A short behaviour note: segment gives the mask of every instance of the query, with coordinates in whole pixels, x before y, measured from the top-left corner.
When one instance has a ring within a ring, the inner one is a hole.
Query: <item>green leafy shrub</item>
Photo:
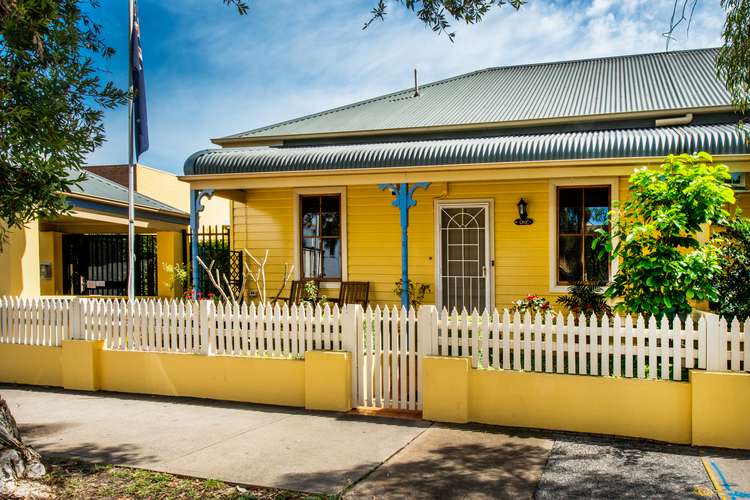
[[[431,291],[431,285],[426,283],[412,282],[414,281],[409,280],[408,285],[409,301],[410,305],[416,309],[422,304],[427,293]],[[393,291],[400,299],[403,288],[403,281],[399,280],[396,284]]]
[[[318,304],[322,305],[328,302],[328,299],[326,295],[321,295],[318,284],[314,280],[310,280],[304,283],[302,304],[313,306],[318,305]]]
[[[741,321],[750,316],[750,219],[742,217],[739,211],[734,217],[728,221],[721,232],[713,238],[719,246],[721,254],[721,268],[716,280],[719,299],[711,303],[711,309],[727,318],[737,317]]]
[[[701,152],[695,155],[668,156],[663,164],[654,169],[640,168],[630,177],[630,197],[611,213],[612,235],[602,229],[593,244],[595,249],[603,241],[602,252],[611,252],[612,259],[621,259],[618,271],[606,293],[608,297],[620,297],[622,301],[615,307],[629,312],[671,316],[677,314],[684,315],[691,312],[690,300],[718,300],[718,292],[715,279],[720,270],[720,252],[715,242],[700,243],[696,237],[704,224],[721,223],[729,216],[725,206],[735,201],[732,189],[726,184],[730,177],[726,165],[716,164],[708,153]]]
[[[600,318],[605,314],[612,315],[612,310],[608,303],[604,291],[605,283],[578,282],[570,286],[566,295],[557,298],[556,302],[562,306],[569,312],[577,316],[583,313],[588,317],[593,314]]]

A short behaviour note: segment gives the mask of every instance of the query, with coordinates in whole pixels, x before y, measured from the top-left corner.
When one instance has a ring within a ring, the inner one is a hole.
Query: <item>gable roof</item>
[[[79,185],[71,187],[71,192],[66,194],[74,198],[79,197],[96,198],[106,204],[109,203],[120,205],[128,203],[128,189],[119,184],[94,173],[90,171],[84,172],[86,177]],[[180,217],[189,217],[188,213],[137,192],[134,192],[134,204],[136,207],[163,212],[167,212]]]
[[[504,67],[489,68],[424,85],[419,88],[419,96],[415,96],[412,88],[214,140],[219,145],[263,140],[342,135],[374,135],[407,129],[423,130],[472,126],[489,128],[526,122],[563,120],[634,114],[676,114],[690,110],[729,108],[732,102],[724,85],[715,75],[715,65],[718,49],[710,48],[661,53],[644,54]]]

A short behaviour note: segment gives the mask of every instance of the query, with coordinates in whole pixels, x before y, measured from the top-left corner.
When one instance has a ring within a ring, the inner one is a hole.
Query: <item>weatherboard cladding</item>
[[[281,172],[359,168],[372,168],[536,161],[659,156],[704,150],[716,154],[750,154],[750,149],[737,129],[736,124],[727,124],[637,129],[593,131],[462,139],[431,140],[404,142],[284,148],[280,147],[230,148],[204,150],[193,154],[185,163],[185,175],[243,173]]]
[[[421,86],[419,97],[414,97],[414,89],[409,89],[307,116],[229,136],[223,139],[256,138],[313,134],[324,134],[501,122],[689,109],[731,105],[730,96],[715,73],[715,61],[719,49],[698,49],[684,51],[537,64],[486,69]]]

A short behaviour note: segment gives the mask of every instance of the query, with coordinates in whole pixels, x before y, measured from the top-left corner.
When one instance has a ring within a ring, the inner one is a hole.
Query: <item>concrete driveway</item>
[[[0,385],[0,393],[7,399],[26,439],[41,452],[238,483],[321,493],[343,493],[348,498],[528,498],[551,499],[582,498],[696,498],[717,497],[704,463],[715,463],[721,493],[745,492],[750,484],[750,453],[710,450],[610,438],[511,429],[476,425],[448,426],[419,421],[314,412],[276,407],[106,393],[86,393]]]

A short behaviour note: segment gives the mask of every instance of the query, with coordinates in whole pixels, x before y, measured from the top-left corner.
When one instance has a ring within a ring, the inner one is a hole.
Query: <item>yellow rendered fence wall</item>
[[[121,392],[191,397],[303,407],[305,403],[305,381],[304,360],[218,356],[205,356],[189,354],[129,352],[105,350],[101,352],[100,375],[100,389]]]
[[[61,347],[0,344],[0,382],[63,387],[69,389],[92,391],[103,390],[129,393],[189,397],[300,407],[322,410],[347,411],[351,408],[351,354],[347,352],[306,352],[306,359],[263,358],[103,350],[103,341],[66,340]]]
[[[62,367],[62,349],[58,347],[37,346],[14,344],[0,344],[0,382],[46,386],[63,386]]]
[[[692,389],[692,441],[694,445],[750,449],[750,401],[750,373],[718,373],[693,370],[690,374],[690,382]]]
[[[665,381],[521,372],[500,370],[484,370],[470,369],[470,359],[430,357],[425,359],[423,370],[425,380],[423,409],[425,417],[443,421],[482,423],[515,427],[524,427],[636,437],[676,443],[690,444],[691,440],[691,387],[689,383]],[[460,363],[465,363],[465,390],[454,390],[463,383],[456,380]],[[435,386],[433,382],[451,373],[451,388]]]

